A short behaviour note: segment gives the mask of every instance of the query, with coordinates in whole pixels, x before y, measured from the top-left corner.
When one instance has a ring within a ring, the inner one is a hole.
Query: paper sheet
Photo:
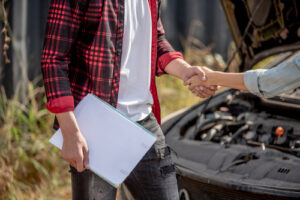
[[[75,116],[81,132],[86,139],[89,150],[89,158],[91,170],[112,185],[116,187],[122,183],[131,172],[137,164],[156,141],[156,137],[150,132],[131,120],[111,106],[92,94],[88,94],[76,107],[74,111]],[[49,141],[60,149],[62,149],[63,139],[60,128]]]

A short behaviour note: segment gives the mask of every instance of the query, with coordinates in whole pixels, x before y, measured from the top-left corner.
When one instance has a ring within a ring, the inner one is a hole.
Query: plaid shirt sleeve
[[[173,60],[179,58],[183,59],[183,55],[179,52],[176,52],[167,40],[165,36],[165,33],[162,22],[161,23],[160,12],[160,2],[159,0],[158,7],[158,15],[157,32],[158,36],[157,43],[158,61],[157,64],[157,74],[158,76],[166,73],[165,72],[164,70],[167,65]]]
[[[71,92],[70,83],[68,76],[68,69],[71,59],[71,50],[77,38],[84,16],[85,0],[51,0],[48,16],[45,35],[43,51],[42,50],[41,66],[47,99],[47,107],[50,112],[59,113],[74,110],[74,99]]]

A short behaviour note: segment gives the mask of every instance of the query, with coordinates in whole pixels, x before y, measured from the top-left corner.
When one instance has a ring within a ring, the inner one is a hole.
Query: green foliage
[[[38,87],[34,88],[33,84],[29,83],[27,89],[28,95],[22,104],[19,100],[18,91],[12,99],[8,100],[2,88],[0,95],[0,144],[1,148],[0,155],[0,199],[43,199],[51,193],[60,184],[65,184],[68,177],[67,172],[67,165],[59,157],[58,150],[48,143],[49,136],[55,131],[52,128],[53,117],[45,108],[46,101],[43,88]],[[59,177],[65,177],[64,179]]]

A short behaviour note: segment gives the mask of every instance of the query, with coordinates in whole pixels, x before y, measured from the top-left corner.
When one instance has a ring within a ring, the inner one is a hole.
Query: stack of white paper
[[[75,109],[74,113],[81,132],[86,139],[89,150],[89,162],[91,170],[112,185],[116,187],[122,183],[154,143],[156,138],[153,134],[117,111],[117,110],[97,97],[91,94],[85,96]],[[62,149],[63,139],[60,128],[49,141],[60,149]]]

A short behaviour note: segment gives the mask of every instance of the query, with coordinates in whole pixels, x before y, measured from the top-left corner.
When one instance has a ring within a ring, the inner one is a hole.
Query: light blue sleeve
[[[244,82],[249,91],[250,92],[260,97],[269,98],[291,90],[300,87],[300,56],[296,56],[293,60],[288,62],[284,62],[275,67],[271,69],[264,69],[252,70],[245,72],[244,77]]]

